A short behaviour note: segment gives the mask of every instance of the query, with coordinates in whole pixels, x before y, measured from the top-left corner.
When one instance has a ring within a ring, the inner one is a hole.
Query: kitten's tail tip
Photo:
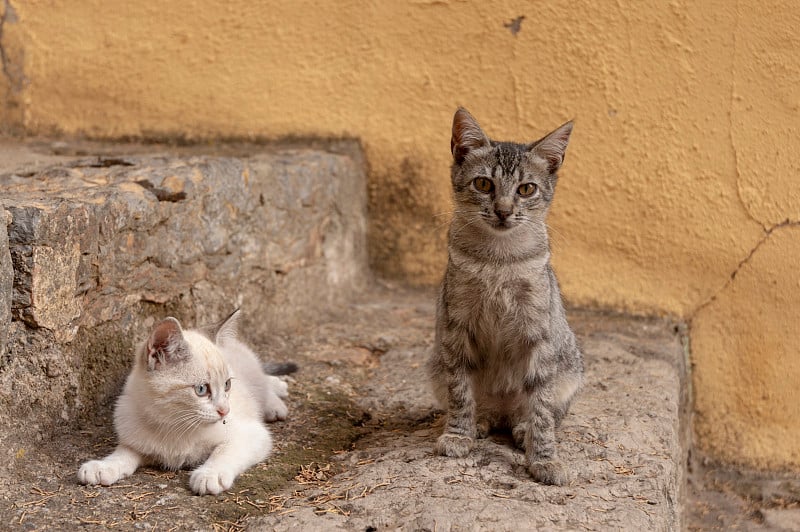
[[[297,371],[299,368],[297,364],[293,362],[284,362],[280,363],[274,362],[265,362],[262,367],[265,373],[275,376],[288,375]]]

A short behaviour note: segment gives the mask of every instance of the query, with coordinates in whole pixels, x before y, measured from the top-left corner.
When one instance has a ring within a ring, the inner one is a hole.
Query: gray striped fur
[[[448,262],[437,305],[435,346],[428,367],[437,397],[448,413],[444,431],[435,444],[436,454],[459,457],[468,454],[476,437],[482,437],[492,428],[510,429],[518,445],[525,450],[529,471],[535,480],[547,484],[565,484],[568,474],[556,455],[555,430],[583,382],[583,359],[574,335],[567,322],[557,281],[550,263],[550,250],[545,220],[573,125],[570,121],[531,145],[490,141],[473,117],[461,107],[454,116],[451,146],[454,158],[451,175],[455,208],[448,238]],[[520,193],[531,183],[536,191],[527,197]],[[490,191],[484,181],[475,183],[479,177],[490,181]]]

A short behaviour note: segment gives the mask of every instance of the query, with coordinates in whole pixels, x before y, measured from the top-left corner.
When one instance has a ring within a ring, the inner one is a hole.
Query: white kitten
[[[253,465],[267,458],[272,448],[271,436],[263,421],[285,420],[288,410],[282,399],[287,396],[287,384],[274,376],[266,374],[255,354],[235,337],[238,310],[211,331],[182,330],[176,318],[166,318],[155,327],[147,342],[138,348],[133,367],[115,409],[114,422],[119,441],[116,450],[104,459],[88,461],[79,468],[78,477],[80,483],[110,485],[132,474],[140,464],[153,463],[173,470],[186,466],[198,466],[190,476],[190,488],[197,494],[217,494],[230,488],[237,476]],[[292,372],[297,367],[290,364],[285,372]]]

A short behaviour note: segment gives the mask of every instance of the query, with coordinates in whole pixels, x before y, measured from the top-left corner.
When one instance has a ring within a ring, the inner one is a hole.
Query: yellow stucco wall
[[[5,135],[19,133],[23,122],[21,100],[25,82],[23,70],[24,60],[22,53],[23,41],[20,37],[15,11],[5,2],[0,2],[0,133]]]
[[[800,378],[797,356],[800,283],[797,268],[800,209],[798,141],[800,130],[800,5],[789,0],[764,3],[754,0],[690,2],[451,0],[294,1],[36,1],[8,0],[0,43],[17,75],[0,80],[0,98],[15,94],[0,106],[0,119],[34,134],[81,134],[96,137],[144,136],[217,137],[347,136],[362,139],[369,167],[372,258],[379,272],[421,283],[437,282],[442,268],[449,195],[449,130],[455,105],[465,105],[495,139],[533,140],[571,117],[577,120],[551,218],[556,268],[570,303],[678,316],[690,321],[699,444],[726,459],[765,467],[799,466],[800,408],[793,393]],[[524,15],[516,35],[506,24]]]

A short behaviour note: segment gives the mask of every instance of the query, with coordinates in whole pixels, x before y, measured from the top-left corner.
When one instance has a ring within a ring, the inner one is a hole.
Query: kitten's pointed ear
[[[150,371],[162,369],[166,365],[176,362],[188,356],[188,348],[184,341],[180,324],[175,318],[168,317],[156,325],[147,342],[146,347],[147,366]]]
[[[237,337],[237,333],[240,310],[237,308],[230,314],[221,320],[213,324],[201,327],[197,330],[210,340],[218,344],[225,341],[225,339]]]
[[[573,126],[573,122],[569,121],[558,128],[541,139],[533,143],[530,148],[530,151],[544,158],[548,163],[548,169],[551,174],[557,171],[563,163],[565,157],[565,153]]]
[[[459,107],[456,112],[453,119],[451,143],[451,151],[456,163],[461,164],[469,152],[476,149],[490,145],[489,139],[483,131],[476,120],[466,109]]]
[[[214,339],[216,344],[224,343],[226,339],[236,338],[240,313],[240,309],[237,308],[229,315],[220,322],[216,331],[214,334]]]

